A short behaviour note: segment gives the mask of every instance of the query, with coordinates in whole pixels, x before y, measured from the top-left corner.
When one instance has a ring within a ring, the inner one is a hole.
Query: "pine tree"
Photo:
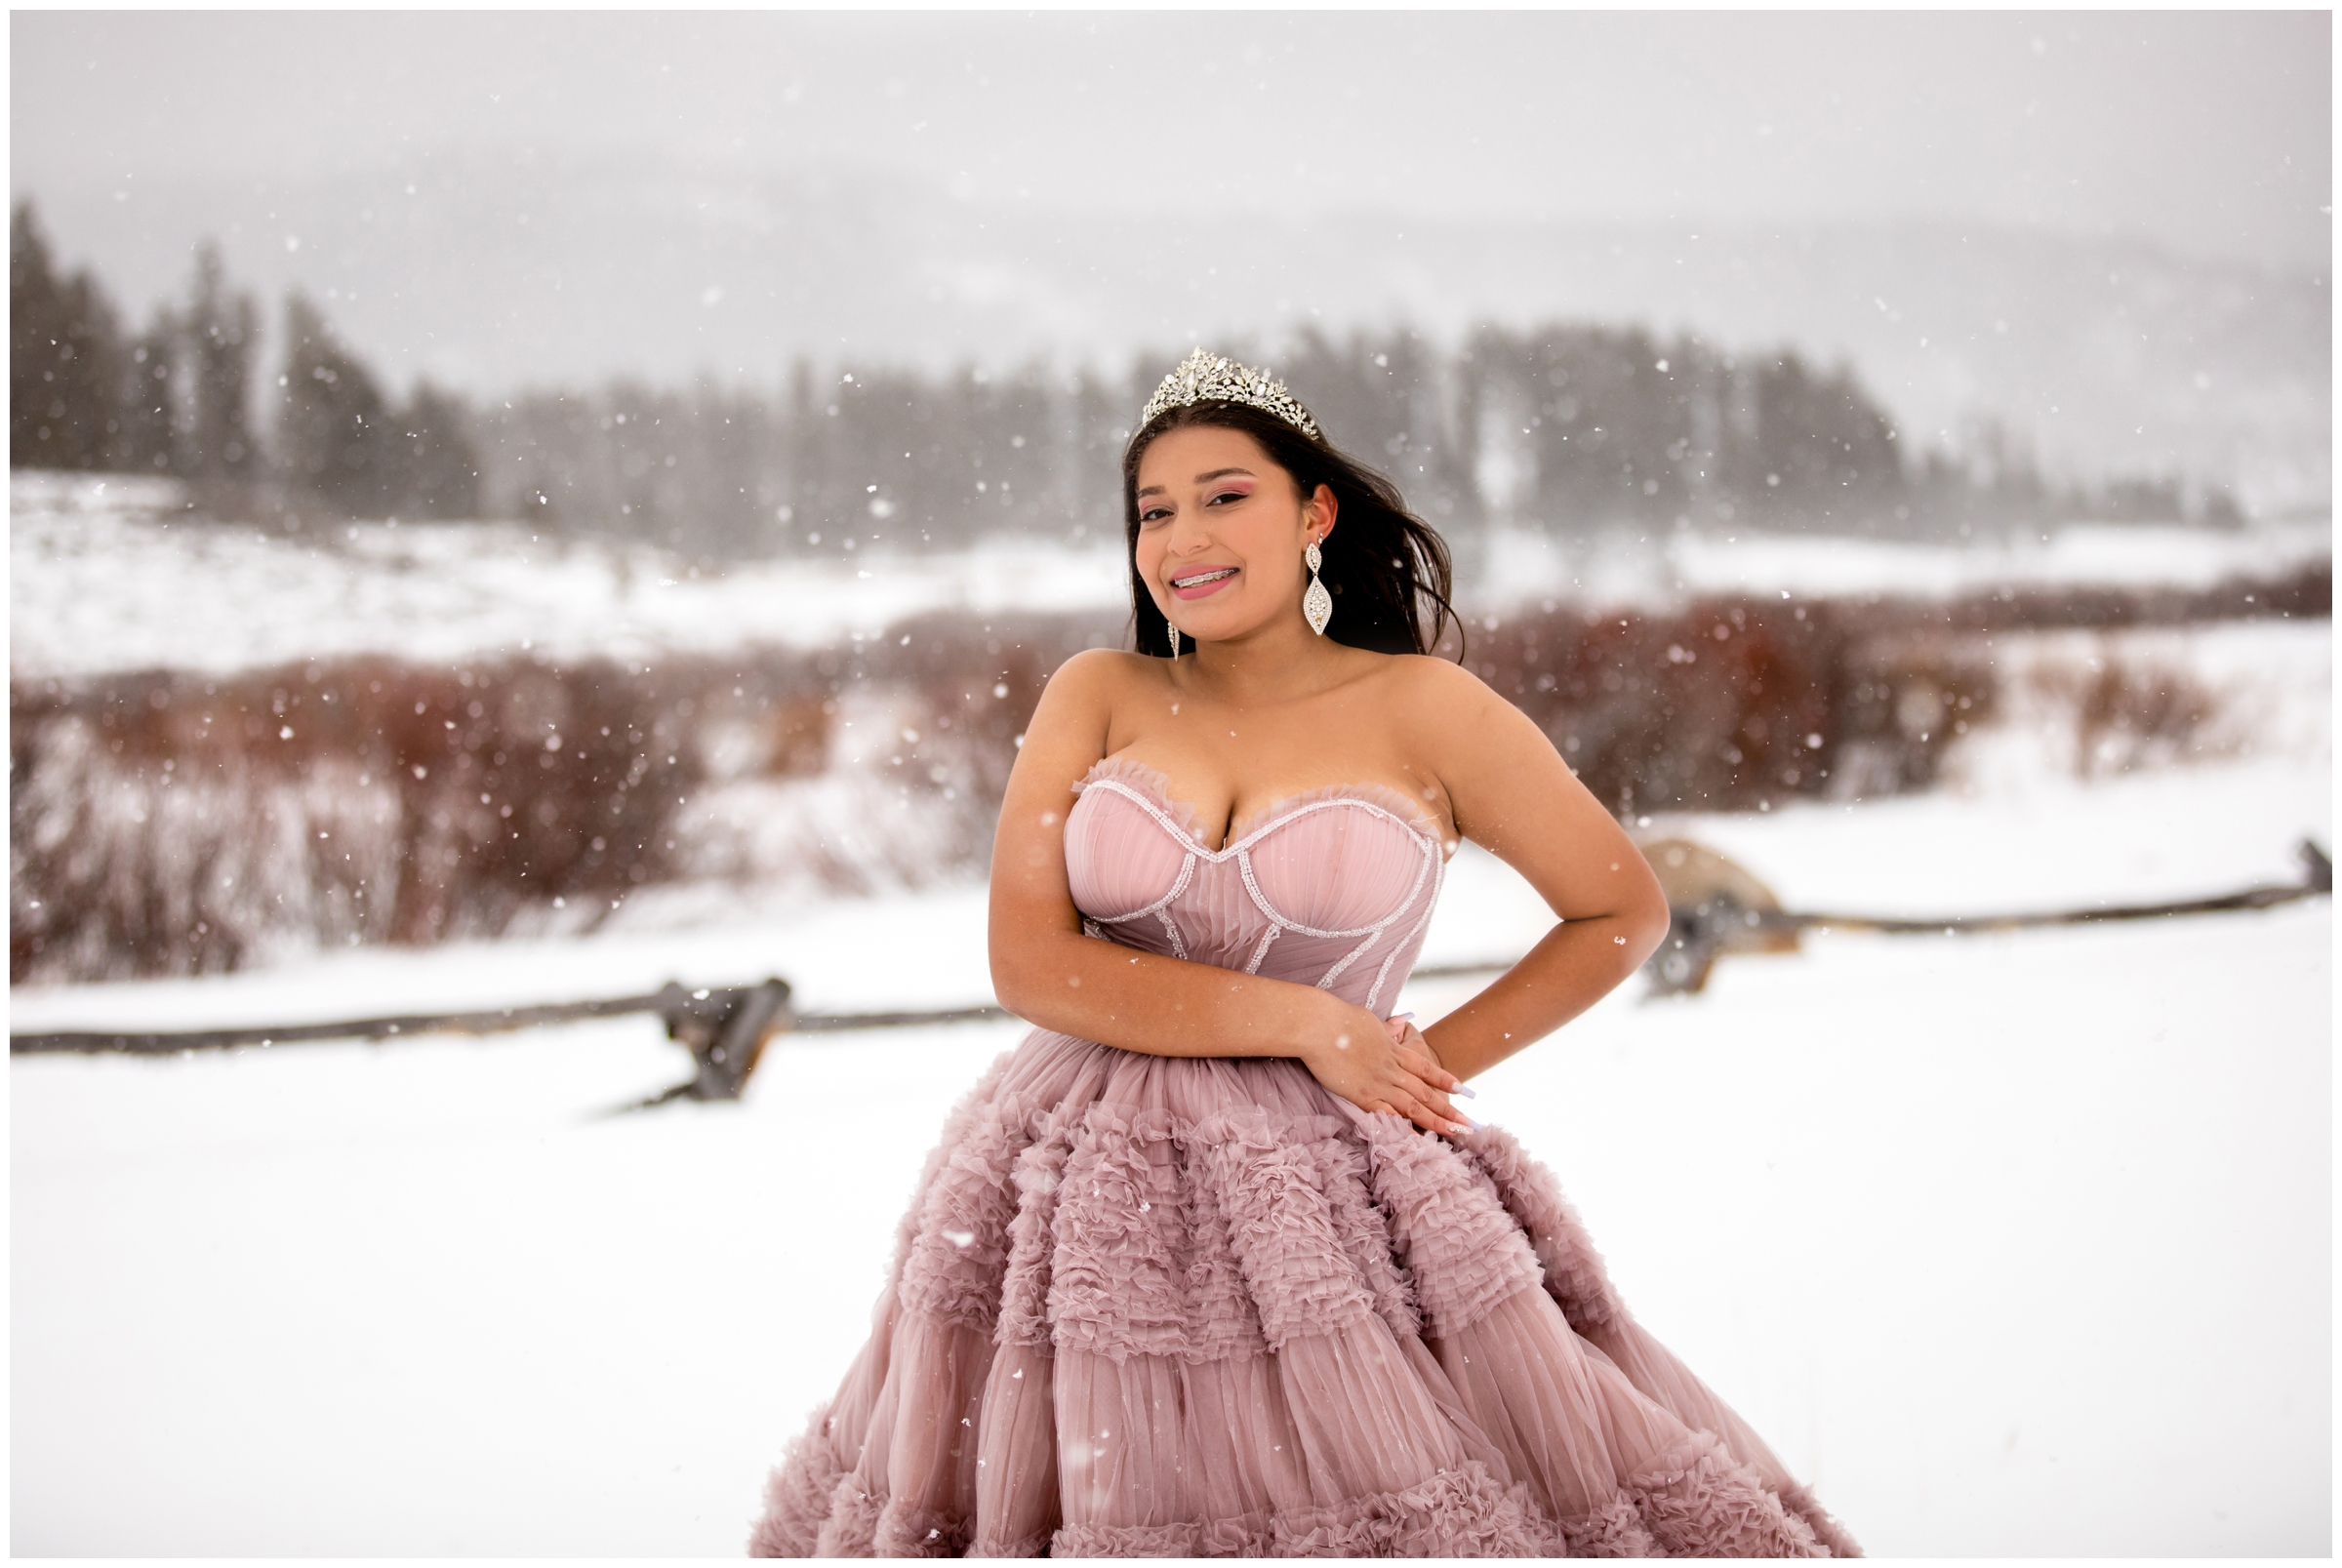
[[[286,354],[276,430],[279,465],[292,485],[311,491],[348,516],[381,516],[392,511],[403,489],[396,422],[371,374],[335,338],[319,310],[297,289],[286,299]]]
[[[1838,532],[1875,525],[1908,501],[1910,492],[1893,424],[1843,366],[1827,374],[1814,371],[1793,350],[1738,366],[1732,380],[1717,472],[1726,487],[1754,516],[1773,526]]]
[[[260,466],[249,422],[249,366],[258,336],[258,311],[249,295],[228,296],[218,247],[207,238],[199,247],[188,309],[181,321],[192,369],[192,405],[187,446],[181,464],[184,471],[207,477],[246,478]]]
[[[116,380],[119,427],[115,434],[115,468],[148,474],[175,473],[181,446],[177,413],[181,392],[177,371],[182,335],[175,310],[159,305],[148,326],[123,357]]]
[[[400,506],[422,516],[435,518],[467,518],[479,516],[480,467],[477,452],[467,432],[468,414],[461,400],[419,380],[405,408],[397,415],[394,444],[399,469]]]
[[[11,277],[11,466],[89,470],[113,466],[120,416],[116,401],[121,351],[116,314],[86,268],[68,279],[58,276],[47,242],[36,227],[29,202],[18,202],[12,214]]]

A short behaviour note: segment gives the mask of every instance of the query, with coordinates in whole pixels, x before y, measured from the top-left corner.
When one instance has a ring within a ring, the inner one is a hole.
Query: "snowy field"
[[[1945,543],[1694,532],[1663,536],[1647,549],[1626,548],[1624,541],[1572,544],[1544,534],[1502,530],[1492,539],[1484,571],[1496,598],[1521,602],[1537,598],[1663,606],[1686,596],[1793,593],[1801,598],[1889,594],[1934,600],[2007,586],[2145,588],[2210,584],[2231,576],[2274,577],[2331,556],[2329,521],[2262,522],[2231,534],[2170,525],[2081,523],[2002,539]]]
[[[1019,1029],[981,1025],[778,1042],[742,1104],[601,1114],[683,1076],[687,1062],[642,1018],[494,1038],[257,1050],[165,1061],[25,1059],[12,1065],[12,1549],[27,1554],[736,1554],[767,1466],[834,1384],[863,1337],[909,1186],[950,1103]],[[1634,1309],[1751,1418],[1877,1554],[2323,1554],[2330,1550],[2330,905],[2318,900],[2270,912],[1968,939],[1818,936],[1800,955],[1726,959],[1703,997],[1643,1003],[1635,982],[1555,1038],[1484,1076],[1478,1110],[1517,1131],[1571,1190]],[[1756,870],[1793,905],[1932,913],[2186,895],[2292,876],[2296,836],[2331,841],[2330,740],[2088,785],[2011,763],[1933,797],[1653,824],[1699,834]],[[980,889],[802,908],[787,919],[552,943],[347,953],[228,978],[14,994],[13,1028],[319,1018],[787,976],[807,1009],[941,1004],[986,995]],[[1433,931],[1431,962],[1518,952],[1541,928],[1536,902],[1507,869],[1468,850]],[[1404,1000],[1427,1016],[1460,1001],[1472,983],[1435,982]]]
[[[176,517],[177,487],[154,479],[20,473],[11,475],[10,668],[17,678],[166,668],[225,672],[293,661],[377,653],[426,662],[529,650],[553,659],[641,659],[660,652],[707,653],[753,645],[824,646],[875,632],[903,617],[943,610],[1123,613],[1129,601],[1118,533],[1081,543],[998,538],[967,550],[748,562],[710,575],[648,545],[535,535],[516,523],[362,523],[299,541],[237,525]],[[2018,542],[1956,546],[1691,533],[1573,546],[1537,533],[1498,532],[1459,586],[1458,599],[1475,616],[1546,599],[1662,607],[1689,595],[1753,593],[1953,595],[1998,585],[2203,586],[2232,575],[2275,576],[2331,555],[2330,526],[2324,523],[2268,523],[2232,534],[2145,526],[2075,525]]]
[[[643,1017],[496,1037],[259,1049],[160,1061],[27,1058],[11,1063],[11,1548],[20,1554],[731,1555],[741,1550],[763,1474],[859,1347],[909,1187],[950,1104],[1020,1028],[981,1025],[780,1040],[740,1104],[608,1114],[687,1075],[688,1058]],[[2331,1549],[2331,917],[2322,899],[2260,913],[1969,938],[1814,935],[1799,955],[1727,958],[1702,997],[1644,1002],[1638,981],[1480,1084],[1479,1114],[1515,1129],[1574,1195],[1630,1306],[1745,1413],[1876,1554],[2327,1554]],[[531,647],[563,657],[836,641],[929,608],[1112,610],[1122,601],[1117,550],[1013,542],[909,562],[770,562],[704,580],[656,551],[536,540],[512,526],[364,525],[327,544],[166,520],[168,490],[12,475],[11,663],[18,679],[157,666],[222,670],[362,651],[428,660]],[[1925,916],[2157,900],[2296,878],[2296,839],[2332,843],[2330,623],[2005,636],[2006,723],[1962,741],[1932,796],[1647,822],[1724,850],[1797,907]],[[226,978],[12,990],[11,1028],[189,1027],[478,1007],[787,977],[805,1011],[949,1006],[989,997],[980,887],[845,901],[709,882],[645,894],[594,936],[307,956]],[[1975,550],[1683,537],[1649,557],[1578,557],[1526,535],[1497,538],[1476,615],[1541,595],[1658,602],[1676,592],[1956,592],[2005,583],[2198,585],[2328,556],[2325,526],[2215,535],[2083,529]],[[2222,696],[2218,717],[2184,752],[2083,783],[2066,712],[2025,671],[2108,658],[2185,670]],[[1431,933],[1427,963],[1514,956],[1544,929],[1542,908],[1511,871],[1468,848]],[[1428,1018],[1463,1000],[1474,981],[1423,982],[1401,1003]]]
[[[550,658],[637,660],[659,652],[703,653],[749,645],[826,646],[928,610],[1110,610],[1128,603],[1118,542],[1090,547],[1001,539],[965,552],[888,558],[829,558],[746,563],[713,577],[650,545],[535,535],[518,523],[360,523],[313,541],[293,541],[250,526],[177,519],[163,509],[173,492],[161,481],[12,475],[11,669],[19,677],[169,668],[222,672],[301,660],[381,653],[424,663],[532,650]],[[130,492],[119,498],[97,493],[98,484]]]

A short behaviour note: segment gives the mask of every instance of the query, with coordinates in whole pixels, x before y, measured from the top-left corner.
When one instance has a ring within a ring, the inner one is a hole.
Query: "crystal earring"
[[[1176,626],[1168,626],[1168,633],[1172,660],[1176,661],[1179,657],[1180,649],[1181,634]]]
[[[1305,549],[1305,561],[1311,573],[1311,581],[1302,602],[1303,613],[1312,631],[1323,636],[1333,611],[1332,598],[1317,575],[1322,563],[1318,541],[1312,539]]]

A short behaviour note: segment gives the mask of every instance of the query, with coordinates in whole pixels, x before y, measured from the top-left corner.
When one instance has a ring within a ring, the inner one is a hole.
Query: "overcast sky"
[[[2331,53],[2329,14],[1430,13],[977,14],[17,12],[11,14],[12,177],[19,196],[207,173],[280,177],[462,149],[675,149],[717,163],[892,166],[960,191],[1144,213],[1169,225],[1212,225],[1248,211],[1394,210],[1431,216],[1677,221],[1942,217],[2146,236],[2188,255],[2323,267],[2330,256]]]

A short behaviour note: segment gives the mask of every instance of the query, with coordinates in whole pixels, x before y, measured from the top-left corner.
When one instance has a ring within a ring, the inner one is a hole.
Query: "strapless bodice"
[[[1144,950],[1323,987],[1373,1010],[1394,998],[1419,951],[1445,869],[1440,834],[1402,794],[1371,784],[1337,785],[1279,800],[1217,851],[1204,847],[1188,809],[1169,799],[1163,776],[1140,764],[1105,758],[1081,782],[1067,824],[1066,855],[1071,893],[1087,933]]]

